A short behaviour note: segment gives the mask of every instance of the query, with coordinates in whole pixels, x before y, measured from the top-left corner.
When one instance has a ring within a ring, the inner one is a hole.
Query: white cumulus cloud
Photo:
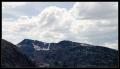
[[[117,43],[118,37],[118,9],[117,2],[78,2],[73,5],[73,7],[69,10],[65,9],[67,8],[62,8],[55,6],[46,7],[46,8],[37,15],[36,16],[32,16],[31,18],[27,16],[23,16],[19,17],[19,19],[12,21],[3,20],[2,23],[2,32],[3,36],[2,37],[7,39],[13,42],[11,39],[13,39],[13,40],[18,38],[20,42],[23,38],[27,38],[39,40],[49,42],[58,42],[62,40],[70,40],[79,42],[84,43],[88,43],[96,45],[102,45],[110,48],[117,49],[118,49],[118,41]],[[11,36],[16,36],[14,39]],[[10,34],[10,37],[9,35]]]
[[[70,11],[75,17],[79,18],[92,19],[104,19],[115,18],[118,14],[118,2],[78,2],[74,4],[73,9],[72,7]]]

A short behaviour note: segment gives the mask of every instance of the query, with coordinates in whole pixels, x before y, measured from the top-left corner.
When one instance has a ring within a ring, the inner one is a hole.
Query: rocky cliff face
[[[57,67],[61,68],[65,67],[69,68],[73,67],[71,68],[87,68],[91,67],[92,69],[92,67],[97,68],[103,68],[118,67],[118,51],[108,48],[100,46],[96,46],[88,44],[74,42],[65,40],[58,43],[47,43],[39,41],[27,39],[24,40],[18,44],[20,50],[22,50],[22,52],[28,56],[33,60],[35,60],[37,65],[40,67]]]
[[[18,50],[17,46],[16,46],[9,42],[3,39],[2,38],[1,51],[1,56],[2,62],[1,60],[2,67],[8,68],[21,67],[35,67],[35,64],[27,57],[25,57],[27,56],[23,54]]]

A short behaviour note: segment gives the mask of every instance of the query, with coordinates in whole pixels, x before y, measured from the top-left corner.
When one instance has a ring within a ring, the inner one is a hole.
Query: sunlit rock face
[[[35,40],[26,39],[24,40],[17,45],[20,45],[20,50],[33,60],[35,60],[35,61],[37,65],[37,66],[42,67],[55,67],[59,68],[64,67],[70,68],[68,67],[77,68],[88,68],[90,67],[101,68],[118,67],[118,51],[113,49],[108,48],[101,46],[96,46],[88,44],[75,42],[70,41],[66,40],[61,41],[57,43],[47,43]]]

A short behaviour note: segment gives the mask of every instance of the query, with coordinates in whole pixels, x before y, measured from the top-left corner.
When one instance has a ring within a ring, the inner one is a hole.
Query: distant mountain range
[[[23,41],[18,44],[17,45],[18,49],[19,47],[19,51],[27,56],[33,61],[35,62],[38,67],[42,67],[57,68],[94,68],[92,67],[97,68],[107,68],[118,67],[118,51],[113,49],[108,48],[101,46],[96,46],[88,44],[75,42],[70,41],[66,40],[61,41],[57,43],[47,43],[35,40],[28,39],[24,39]]]
[[[35,63],[32,61],[25,55],[21,53],[16,45],[14,45],[11,43],[3,39],[1,41],[2,45],[1,43],[1,66],[5,68],[15,68],[28,67],[36,67]]]

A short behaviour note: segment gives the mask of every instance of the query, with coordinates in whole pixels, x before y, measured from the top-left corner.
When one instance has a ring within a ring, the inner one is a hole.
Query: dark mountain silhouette
[[[18,50],[17,46],[16,46],[9,42],[3,39],[2,38],[1,51],[1,61],[2,67],[8,68],[21,67],[35,67],[35,63],[33,63],[30,59],[29,60],[27,56],[23,54]]]
[[[79,43],[65,40],[58,43],[47,43],[35,40],[25,39],[23,41],[18,44],[20,50],[29,57],[36,62],[37,66],[42,67],[51,67],[62,68],[64,67],[69,68],[73,67],[71,68],[87,68],[91,67],[92,69],[92,67],[97,68],[103,68],[118,67],[118,51],[113,49],[108,48],[100,46],[96,46],[88,44],[83,43]]]

